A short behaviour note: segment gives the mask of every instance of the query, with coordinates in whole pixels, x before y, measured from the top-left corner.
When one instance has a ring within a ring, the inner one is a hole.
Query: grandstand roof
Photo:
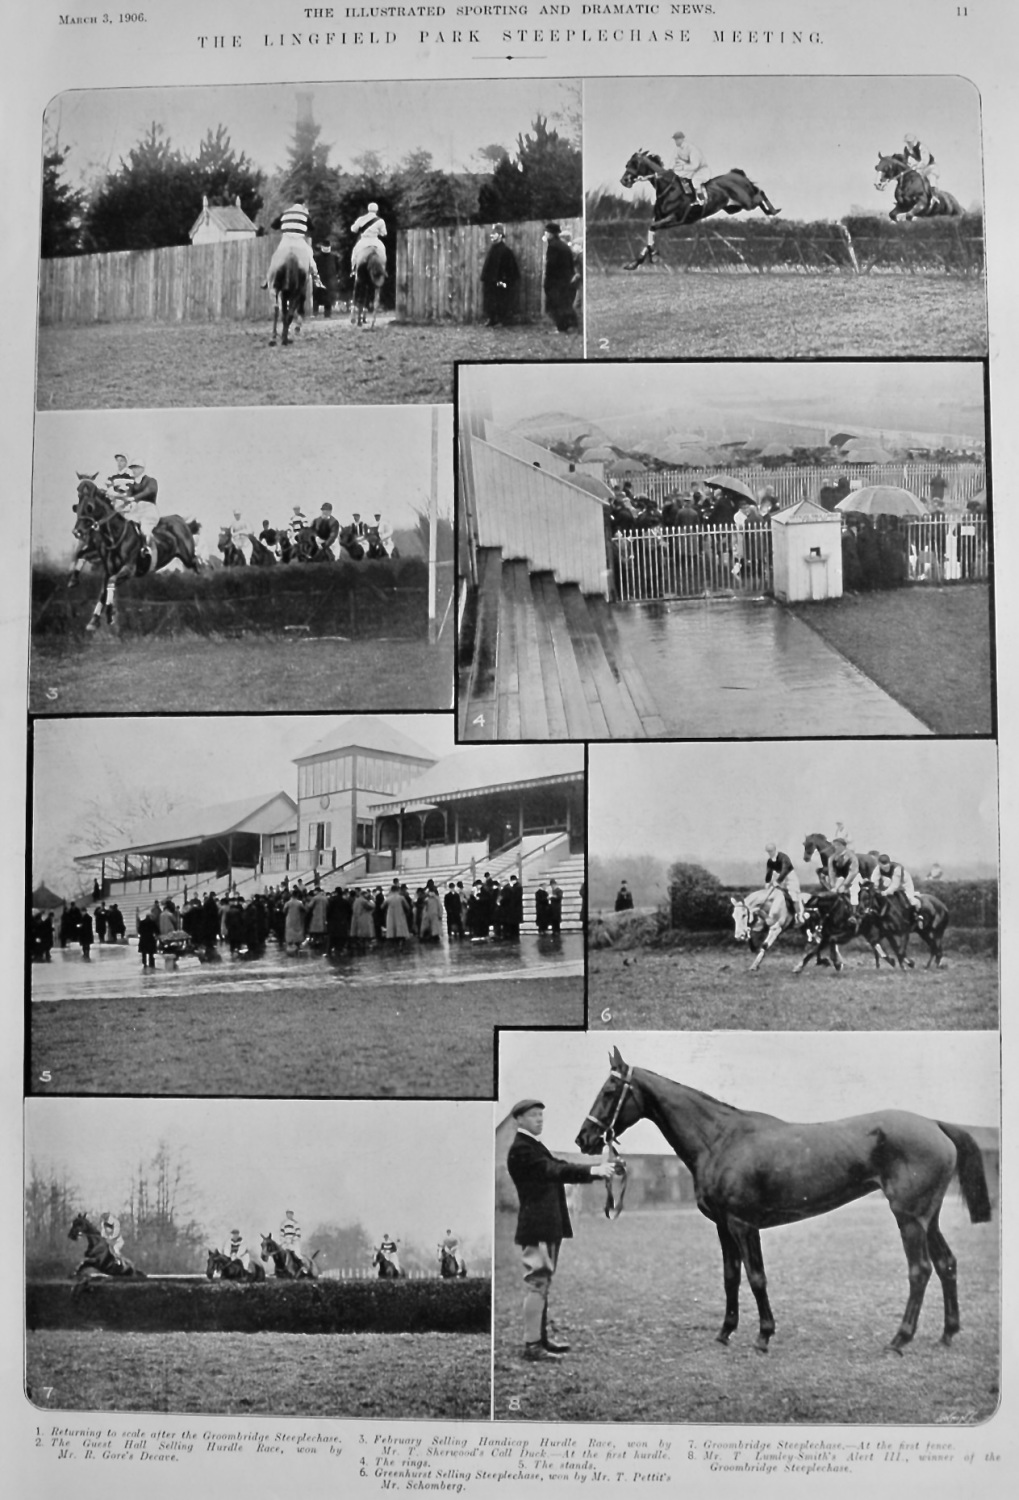
[[[406,758],[420,760],[434,766],[437,759],[436,755],[396,729],[371,716],[360,716],[355,719],[347,719],[293,760],[297,763],[326,753],[355,748],[374,753],[390,754]]]
[[[411,784],[402,805],[408,805],[411,795],[415,804],[432,804],[462,800],[509,789],[583,779],[583,754],[576,745],[550,743],[539,745],[493,745],[455,752],[441,760]],[[371,805],[382,808],[402,799],[387,799]]]
[[[78,857],[76,862],[93,860],[100,856],[159,850],[175,847],[192,847],[205,841],[235,834],[268,834],[297,826],[297,805],[287,793],[278,791],[214,805],[204,809],[175,812],[141,825],[126,836],[122,843]]]

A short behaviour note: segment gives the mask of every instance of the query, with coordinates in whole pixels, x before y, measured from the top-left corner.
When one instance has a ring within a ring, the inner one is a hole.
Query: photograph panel
[[[559,359],[584,352],[580,322],[583,223],[580,84],[576,81],[497,79],[73,91],[56,96],[45,113],[43,133],[43,222],[37,400],[38,409],[125,407],[437,403],[451,400],[453,361],[470,357]]]
[[[458,367],[458,564],[467,605],[460,620],[458,706],[460,739],[780,738],[990,734],[993,729],[990,532],[986,460],[984,366],[979,362],[572,364],[566,367],[467,365]]]
[[[452,412],[450,407],[346,409],[55,413],[38,415],[33,486],[32,650],[29,706],[39,714],[402,709],[446,709],[452,698],[453,652]]]
[[[672,79],[596,79],[586,82],[584,143],[588,262],[587,309],[590,357],[781,358],[981,356],[987,353],[980,97],[964,77],[784,77],[684,77],[680,107]]]
[[[997,1037],[991,1033],[684,1033],[623,1033],[614,1036],[501,1033],[496,1139],[495,1330],[494,1416],[507,1421],[837,1424],[975,1425],[995,1413],[999,1388],[999,1067]]]
[[[26,1394],[39,1409],[326,1417],[486,1419],[490,1408],[491,1222],[490,1104],[108,1100],[28,1100],[26,1107]],[[198,1434],[166,1435],[184,1451],[215,1452]],[[101,1458],[127,1456],[123,1437],[107,1433]],[[442,1162],[441,1184],[425,1164]],[[229,1437],[208,1433],[228,1451]]]
[[[589,757],[591,901],[589,984],[591,1025],[634,1030],[994,1030],[999,1024],[997,754],[993,743],[922,742],[646,746],[639,752],[641,773],[634,778],[634,752],[615,746],[593,746]]]
[[[42,720],[34,728],[34,867],[30,943],[30,1090],[35,1093],[492,1098],[495,1026],[584,1024],[585,779],[582,747],[454,747],[451,715],[409,716]]]

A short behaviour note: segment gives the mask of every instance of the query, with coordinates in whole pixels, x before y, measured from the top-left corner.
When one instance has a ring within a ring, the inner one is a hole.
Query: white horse
[[[731,897],[736,942],[747,942],[754,956],[749,970],[755,973],[760,966],[766,953],[775,943],[780,935],[793,923],[794,917],[788,906],[785,893],[779,888],[769,886],[753,892],[744,898]]]

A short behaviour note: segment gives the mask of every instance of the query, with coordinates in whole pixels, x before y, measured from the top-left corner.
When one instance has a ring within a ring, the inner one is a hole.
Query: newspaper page
[[[8,6],[3,98],[6,240],[4,760],[15,825],[2,905],[12,1021],[4,1059],[5,1199],[24,1204],[11,1238],[0,1374],[9,1471],[33,1493],[341,1493],[786,1495],[790,1490],[1004,1495],[1017,1454],[1011,1214],[1002,1176],[1016,1062],[1008,1012],[1015,821],[1011,474],[1019,340],[1010,266],[1017,19],[1005,0],[906,0],[304,6],[159,0],[130,11]]]

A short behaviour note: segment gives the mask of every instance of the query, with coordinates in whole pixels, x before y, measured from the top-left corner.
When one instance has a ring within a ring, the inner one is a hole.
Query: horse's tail
[[[974,1137],[967,1131],[959,1126],[937,1121],[938,1126],[955,1146],[957,1154],[956,1168],[964,1201],[973,1223],[991,1221],[992,1210],[982,1153]]]

